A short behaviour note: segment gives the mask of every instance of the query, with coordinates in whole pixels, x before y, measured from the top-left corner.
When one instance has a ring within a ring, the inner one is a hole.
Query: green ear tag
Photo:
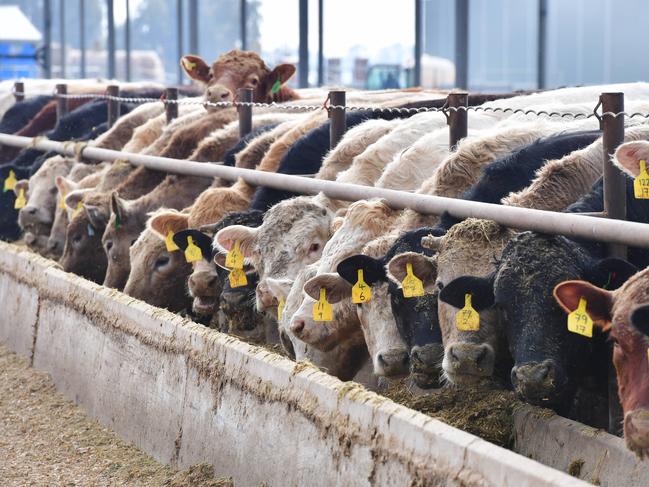
[[[115,216],[115,229],[118,230],[120,229],[121,225],[121,220],[119,214],[116,213]]]
[[[281,87],[281,82],[278,78],[272,86],[271,90],[271,94],[275,94],[279,91]]]

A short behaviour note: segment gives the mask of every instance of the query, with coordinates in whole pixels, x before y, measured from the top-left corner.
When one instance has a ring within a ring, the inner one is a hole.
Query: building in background
[[[42,35],[24,14],[18,6],[0,6],[0,80],[19,78],[28,78],[40,76],[40,70],[37,60],[37,49],[42,40]]]

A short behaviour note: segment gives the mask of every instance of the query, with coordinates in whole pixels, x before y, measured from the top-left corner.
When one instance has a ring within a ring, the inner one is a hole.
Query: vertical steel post
[[[299,75],[298,80],[300,89],[308,87],[309,64],[308,53],[308,0],[299,0],[299,52],[298,65]]]
[[[608,218],[626,219],[626,179],[622,172],[612,163],[611,158],[618,146],[623,143],[625,130],[624,125],[624,116],[615,117],[604,114],[602,118],[603,146],[605,160],[603,173],[604,187],[604,212]],[[608,397],[609,409],[609,432],[613,434],[619,434],[623,418],[623,414],[618,396],[616,376],[612,361],[609,361]],[[600,97],[603,112],[619,113],[624,111],[624,93],[602,93]],[[619,244],[607,244],[609,256],[626,258],[626,247]]]
[[[329,109],[330,129],[330,149],[335,148],[337,144],[343,136],[346,131],[346,112],[345,108],[346,102],[346,91],[329,91],[329,102],[331,106]]]
[[[114,7],[114,3],[113,0],[106,0],[107,4],[107,16],[108,36],[107,41],[108,59],[108,63],[107,67],[108,71],[107,76],[110,79],[114,79],[116,75],[115,43]]]
[[[198,0],[189,0],[189,9],[188,13],[189,21],[189,49],[190,53],[198,55],[199,53],[199,35],[198,12]]]
[[[63,96],[58,96],[67,94],[67,84],[57,84],[56,87],[55,97],[57,102],[56,111],[57,124],[64,115],[68,113],[69,109],[68,99]]]
[[[165,107],[166,117],[167,123],[178,117],[178,104],[172,102],[170,103],[165,103]],[[178,89],[171,87],[165,90],[165,100],[169,100],[173,101],[178,99]]]
[[[109,99],[107,103],[108,107],[107,115],[107,119],[108,127],[112,127],[120,115],[120,104],[118,100]],[[119,97],[119,86],[115,85],[111,85],[107,87],[107,95],[113,97]]]
[[[177,0],[176,8],[177,22],[177,48],[178,46],[177,56],[179,61],[185,53],[184,54],[183,41],[183,0]],[[177,84],[182,85],[184,81],[184,76],[182,67],[179,62],[177,68]]]
[[[239,130],[240,138],[242,138],[252,131],[252,106],[248,105],[238,105],[237,109],[239,117]],[[253,89],[249,88],[240,88],[238,91],[238,101],[241,102],[249,103],[253,101]]]
[[[454,150],[460,140],[466,137],[468,132],[468,113],[466,109],[468,106],[468,93],[463,92],[449,94],[447,98],[447,104],[449,108],[456,108],[453,110],[449,110],[447,121],[449,128],[449,146],[451,150]]]
[[[65,40],[66,36],[65,27],[65,0],[59,0],[59,23],[60,45],[60,78],[66,78],[66,51]]]
[[[240,27],[241,49],[246,50],[248,49],[247,36],[247,0],[240,0]]]
[[[125,30],[125,77],[126,81],[131,81],[131,36],[130,13],[130,1],[126,0],[126,14],[124,30]]]
[[[85,79],[86,75],[86,50],[85,27],[85,0],[79,0],[79,18],[80,22],[79,26],[80,44],[80,77]]]
[[[537,59],[537,86],[540,90],[546,87],[546,55],[547,17],[547,0],[539,0],[538,9],[538,23],[537,42],[538,46]]]
[[[14,97],[16,102],[24,101],[25,97],[25,91],[24,82],[23,82],[18,81],[14,83]]]
[[[414,86],[421,86],[421,68],[422,46],[422,10],[423,4],[422,0],[415,0],[415,24],[414,55],[414,65],[413,82]]]
[[[51,48],[52,40],[52,19],[51,0],[44,0],[44,54],[43,58],[44,64],[44,74],[45,78],[52,78],[52,52]]]
[[[455,0],[455,54],[456,76],[456,86],[460,88],[468,89],[468,84],[469,30],[469,0]]]
[[[324,83],[324,38],[323,33],[324,19],[324,15],[323,0],[318,0],[318,81],[318,86],[322,86]]]

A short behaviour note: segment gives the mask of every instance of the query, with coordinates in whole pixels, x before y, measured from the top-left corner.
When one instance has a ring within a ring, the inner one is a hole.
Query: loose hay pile
[[[48,375],[30,368],[27,360],[12,353],[5,347],[0,345],[0,455],[0,478],[3,486],[46,485],[84,486],[89,485],[116,485],[182,487],[217,487],[234,485],[230,479],[215,479],[212,465],[195,465],[186,471],[176,472],[170,467],[162,465],[130,444],[120,439],[111,431],[85,416],[82,410],[56,392],[53,382]]]
[[[512,448],[514,434],[513,413],[515,409],[523,404],[512,391],[497,389],[464,389],[446,388],[432,391],[423,395],[415,395],[404,381],[393,382],[383,394],[394,401],[412,409],[416,410],[505,448]],[[555,414],[548,410],[549,415]]]

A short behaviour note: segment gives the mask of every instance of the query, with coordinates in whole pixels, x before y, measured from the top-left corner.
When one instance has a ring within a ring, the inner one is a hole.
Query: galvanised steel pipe
[[[56,113],[57,124],[63,116],[68,113],[69,109],[68,100],[65,96],[67,93],[67,84],[56,84],[56,93],[55,97],[57,102]],[[62,96],[56,96],[58,95],[64,95]]]
[[[165,106],[166,120],[168,124],[173,120],[178,117],[178,103],[166,103]],[[165,89],[165,100],[178,100],[178,89],[174,87],[170,87]]]
[[[25,97],[25,87],[24,82],[18,81],[17,80],[14,84],[14,97],[16,102],[24,101]]]
[[[441,214],[447,211],[453,216],[460,218],[472,217],[493,220],[502,225],[513,228],[628,245],[649,248],[649,224],[579,215],[505,206],[444,197],[424,195],[400,191],[276,173],[224,166],[219,163],[196,162],[90,147],[86,147],[82,152],[85,157],[98,160],[127,160],[136,166],[142,166],[155,170],[186,175],[221,178],[233,181],[241,178],[249,184],[311,195],[322,192],[331,198],[352,201],[373,198],[382,198],[394,209],[410,208],[422,214]],[[21,147],[29,146],[44,151],[55,151],[72,157],[76,154],[74,144],[4,134],[0,134],[0,144]]]
[[[239,105],[237,108],[239,119],[239,136],[242,138],[249,134],[252,130],[252,105]],[[239,88],[237,95],[240,102],[249,103],[253,101],[253,89],[249,88]]]

